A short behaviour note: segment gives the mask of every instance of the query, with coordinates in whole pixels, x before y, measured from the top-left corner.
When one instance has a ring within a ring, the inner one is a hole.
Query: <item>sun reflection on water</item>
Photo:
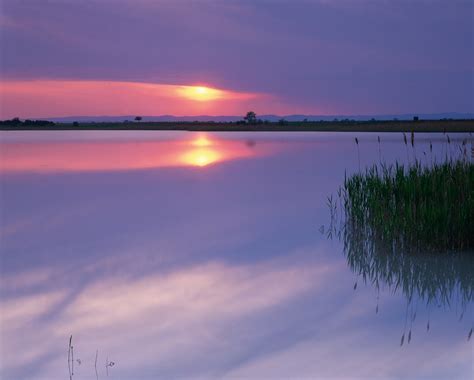
[[[217,151],[209,149],[196,149],[183,154],[183,162],[186,164],[196,166],[203,167],[208,165],[219,161],[222,157]]]
[[[220,144],[216,141],[211,140],[207,135],[202,134],[190,141],[190,145],[194,148],[187,150],[182,156],[182,162],[187,165],[202,167],[218,162],[225,158],[226,153],[229,154],[229,149],[225,150],[225,144]]]
[[[201,135],[192,141],[192,145],[197,146],[203,147],[204,146],[208,146],[212,145],[212,142],[207,135]]]
[[[254,146],[237,141],[218,138],[210,134],[201,133],[188,138],[174,140],[148,141],[86,141],[42,142],[33,144],[15,143],[2,143],[0,155],[0,172],[19,172],[24,171],[41,172],[112,171],[184,166],[200,168],[210,165],[237,159],[255,157],[269,153],[267,148],[256,150]]]

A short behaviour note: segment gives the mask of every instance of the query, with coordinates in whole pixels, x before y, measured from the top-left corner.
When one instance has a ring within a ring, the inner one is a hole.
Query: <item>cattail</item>
[[[405,133],[403,133],[404,141],[405,145],[407,145],[407,138]]]
[[[413,148],[414,146],[414,131],[411,131],[411,144]]]

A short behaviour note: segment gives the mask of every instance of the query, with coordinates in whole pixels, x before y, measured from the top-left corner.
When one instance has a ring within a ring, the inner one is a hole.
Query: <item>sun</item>
[[[208,88],[202,86],[198,86],[194,88],[195,92],[200,95],[204,95],[208,92]]]
[[[181,97],[183,97],[191,100],[204,102],[207,101],[211,101],[226,98],[226,92],[218,89],[204,86],[180,86],[177,90],[177,94]]]

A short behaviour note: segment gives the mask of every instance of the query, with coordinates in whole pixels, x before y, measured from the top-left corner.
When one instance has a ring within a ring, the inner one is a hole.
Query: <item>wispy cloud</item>
[[[38,117],[91,115],[93,116],[127,114],[147,115],[172,114],[178,115],[219,114],[243,114],[253,102],[254,106],[268,99],[264,94],[248,93],[199,86],[159,84],[135,82],[60,80],[34,80],[32,81],[5,81],[1,83],[0,92],[0,118],[8,118],[18,116],[24,118]]]

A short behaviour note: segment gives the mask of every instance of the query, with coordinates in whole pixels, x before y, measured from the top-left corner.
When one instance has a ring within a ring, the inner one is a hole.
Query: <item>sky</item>
[[[118,115],[240,115],[251,109],[260,114],[306,114],[335,115],[461,112],[474,112],[474,69],[473,26],[474,2],[467,0],[346,0],[202,1],[92,0],[0,0],[0,118]]]

